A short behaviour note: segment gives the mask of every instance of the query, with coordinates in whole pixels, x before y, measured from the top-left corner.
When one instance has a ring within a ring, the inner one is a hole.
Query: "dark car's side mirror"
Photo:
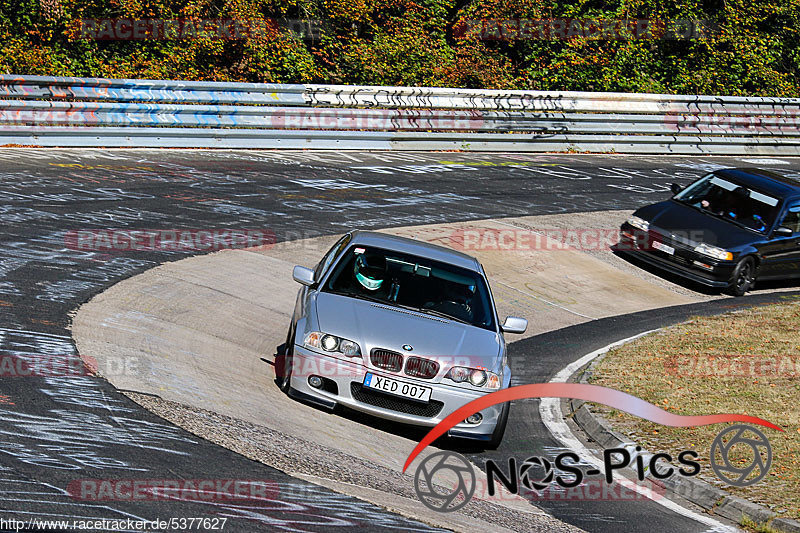
[[[779,236],[784,237],[790,236],[794,233],[792,229],[784,226],[779,226],[779,227],[775,229],[775,236]]]
[[[670,189],[673,194],[677,194],[683,190],[683,187],[676,183],[672,183],[670,186]]]
[[[305,286],[310,286],[314,284],[314,270],[301,266],[295,266],[293,270],[293,279],[297,282]]]

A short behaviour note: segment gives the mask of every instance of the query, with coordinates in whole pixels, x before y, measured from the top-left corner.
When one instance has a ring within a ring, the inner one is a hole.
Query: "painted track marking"
[[[560,404],[561,400],[557,398],[542,398],[540,404],[540,415],[543,423],[550,433],[566,447],[574,451],[585,461],[599,468],[603,469],[603,462],[592,453],[572,432],[564,420]],[[724,524],[708,516],[705,516],[686,508],[664,497],[656,499],[652,498],[649,490],[636,484],[628,478],[615,474],[615,481],[673,512],[709,526],[709,531],[724,532],[738,531],[734,527]],[[654,329],[617,341],[583,356],[565,367],[552,378],[550,382],[566,382],[579,369],[591,361],[610,350],[659,330]]]

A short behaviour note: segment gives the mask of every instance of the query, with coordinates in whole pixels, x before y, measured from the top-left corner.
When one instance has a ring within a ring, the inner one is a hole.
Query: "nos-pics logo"
[[[578,467],[579,457],[572,452],[561,453],[555,460],[556,469],[570,474],[566,476],[557,475],[552,462],[545,457],[530,457],[518,465],[513,458],[509,460],[509,470],[506,474],[491,460],[487,460],[486,481],[489,496],[494,496],[494,480],[501,482],[511,493],[518,494],[522,486],[533,491],[545,491],[554,483],[564,488],[579,486],[587,476],[604,476],[607,483],[613,483],[613,471],[629,467],[633,468],[640,482],[648,475],[657,479],[665,479],[677,473],[687,477],[698,475],[701,464],[693,460],[700,456],[693,450],[686,450],[677,455],[679,465],[671,466],[672,456],[665,453],[652,454],[646,462],[641,454],[632,455],[627,449],[617,448],[604,451],[603,470]],[[709,456],[711,468],[720,480],[732,486],[743,487],[755,484],[766,476],[772,464],[772,449],[767,437],[760,431],[751,426],[739,424],[724,429],[715,438],[711,446]],[[425,458],[417,468],[414,480],[415,490],[421,502],[431,509],[442,512],[456,511],[469,503],[475,494],[477,477],[473,467],[462,455],[453,452],[440,451]],[[533,468],[544,473],[534,480]]]

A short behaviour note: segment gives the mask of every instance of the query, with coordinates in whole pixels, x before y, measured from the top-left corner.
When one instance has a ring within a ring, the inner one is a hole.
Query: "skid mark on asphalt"
[[[144,518],[118,509],[111,505],[77,501],[65,490],[48,483],[29,480],[15,474],[9,468],[0,468],[0,515],[7,519],[11,518],[64,519],[76,520],[123,519],[144,520]],[[98,529],[104,531],[109,531],[112,529]]]
[[[117,281],[165,261],[179,259],[196,252],[105,253],[73,250],[65,246],[65,232],[78,229],[207,228],[269,227],[282,239],[334,234],[357,225],[367,228],[418,223],[447,222],[522,214],[527,215],[600,209],[626,209],[660,198],[666,179],[684,184],[702,173],[701,169],[673,169],[670,159],[506,154],[447,154],[447,164],[440,153],[335,153],[245,151],[69,150],[5,149],[0,151],[3,232],[0,250],[0,293],[9,305],[0,305],[0,324],[9,329],[2,334],[15,343],[16,356],[33,361],[40,349],[47,348],[48,333],[66,336],[67,313],[80,302]],[[61,380],[57,378],[16,380],[3,378],[1,391],[18,405],[4,405],[5,429],[13,428],[11,461],[43,461],[43,474],[62,460],[62,465],[103,464],[98,458],[121,461],[131,467],[154,468],[170,463],[171,451],[148,457],[130,457],[140,438],[159,445],[159,429],[139,424],[130,404],[122,402],[114,391],[93,378]],[[75,433],[116,427],[108,443],[100,442],[108,433],[100,432],[96,443],[72,434],[69,446],[53,441],[64,436],[66,428],[54,419],[73,421]],[[312,196],[316,189],[294,182],[300,176],[306,180],[342,180],[330,196]],[[167,439],[163,446],[194,450],[191,444]],[[532,163],[554,165],[531,171],[510,163]],[[390,167],[380,172],[354,168],[361,166]],[[519,296],[533,305],[547,306],[534,298]],[[166,300],[155,287],[149,296]],[[474,163],[479,172],[458,167]],[[190,357],[197,358],[197,350],[185,350]],[[195,386],[190,380],[174,387]],[[133,419],[129,428],[119,418]],[[391,194],[406,194],[407,198],[391,198]],[[77,358],[75,350],[62,353]]]

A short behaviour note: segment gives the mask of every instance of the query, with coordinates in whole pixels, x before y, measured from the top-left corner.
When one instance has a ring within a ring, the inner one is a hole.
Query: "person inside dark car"
[[[724,188],[720,182],[716,183],[709,181],[705,188],[698,190],[698,194],[692,198],[691,203],[718,216],[734,221],[748,228],[761,232],[765,232],[768,226],[765,217],[769,218],[771,206],[755,199],[753,191],[743,186],[738,186],[731,189],[729,184]]]
[[[727,217],[736,220],[740,220],[747,208],[747,198],[749,198],[749,191],[744,187],[739,186],[732,191],[717,187],[711,190],[706,198],[700,201],[700,206],[718,215]],[[708,198],[712,198],[711,202]]]

